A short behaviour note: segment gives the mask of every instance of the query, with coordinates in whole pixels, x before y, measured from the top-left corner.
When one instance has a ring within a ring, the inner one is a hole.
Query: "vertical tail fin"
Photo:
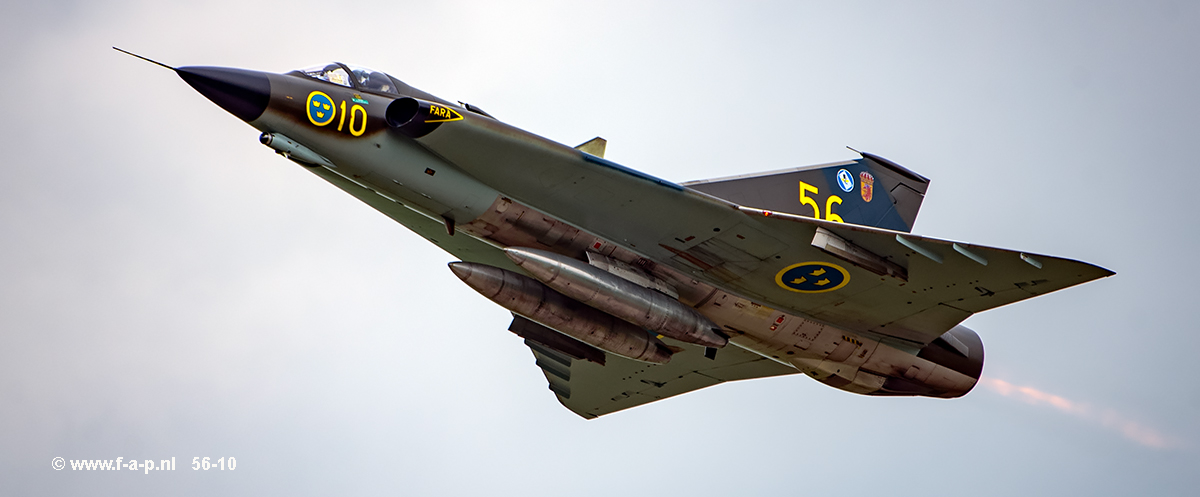
[[[747,175],[683,183],[683,186],[745,206],[906,232],[911,231],[929,183],[928,179],[891,161],[873,154],[860,152],[862,159]]]

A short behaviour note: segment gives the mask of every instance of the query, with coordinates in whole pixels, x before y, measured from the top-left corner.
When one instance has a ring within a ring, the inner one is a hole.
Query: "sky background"
[[[0,149],[6,158],[0,183],[0,485],[5,495],[314,495],[343,494],[458,495],[799,495],[1194,495],[1200,481],[1200,392],[1196,372],[1200,226],[1197,221],[1200,7],[1196,2],[728,2],[385,2],[146,2],[3,2],[0,50],[9,69],[0,81]],[[453,257],[257,143],[257,132],[205,99],[170,72],[110,50],[115,45],[175,65],[220,65],[280,72],[334,60],[373,67],[437,95],[478,105],[502,120],[570,146],[603,135],[611,160],[677,182],[857,158],[846,146],[882,155],[933,179],[914,232],[925,235],[1075,258],[1113,269],[1117,276],[973,316],[965,323],[982,335],[988,354],[981,385],[962,399],[870,398],[839,391],[798,376],[730,383],[587,422],[559,406],[522,341],[505,330],[509,314],[462,284],[444,267]],[[177,459],[176,472],[53,471],[51,459]],[[191,459],[236,457],[235,471],[191,471]]]

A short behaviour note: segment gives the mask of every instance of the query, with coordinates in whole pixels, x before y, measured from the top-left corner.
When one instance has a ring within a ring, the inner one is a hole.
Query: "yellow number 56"
[[[821,219],[820,207],[815,199],[806,195],[809,192],[815,196],[819,194],[819,189],[815,186],[806,183],[801,181],[799,184],[799,200],[801,205],[809,205],[812,209],[814,218]],[[842,199],[835,195],[830,195],[825,203],[825,209],[826,213],[825,220],[835,222],[844,223],[843,219],[838,215],[833,212],[833,204],[842,204]]]

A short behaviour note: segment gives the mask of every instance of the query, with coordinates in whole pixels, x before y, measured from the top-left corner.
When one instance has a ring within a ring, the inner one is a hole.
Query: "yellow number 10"
[[[367,121],[367,115],[365,108],[355,103],[350,109],[350,113],[349,132],[354,136],[360,136],[365,132]],[[340,105],[340,115],[337,130],[342,132],[345,122],[347,113],[346,102],[343,100]],[[359,120],[360,125],[356,128],[355,124],[358,113],[362,115],[361,120]]]
[[[819,189],[815,186],[806,183],[801,181],[799,184],[799,200],[801,205],[807,205],[811,207],[813,211],[813,217],[817,219],[821,219],[820,208],[816,200],[806,195],[806,192],[811,192],[814,196],[819,194]],[[842,199],[835,195],[830,195],[825,203],[825,209],[826,213],[825,220],[835,222],[844,223],[843,219],[838,215],[832,212],[834,204],[842,204]]]

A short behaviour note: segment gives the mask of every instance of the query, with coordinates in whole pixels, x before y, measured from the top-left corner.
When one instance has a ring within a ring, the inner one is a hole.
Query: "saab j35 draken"
[[[686,183],[664,180],[604,159],[606,142],[598,137],[573,148],[511,126],[470,104],[452,102],[414,88],[385,73],[349,64],[332,63],[280,74],[220,67],[168,67],[205,97],[261,132],[260,142],[459,258],[448,269],[475,291],[513,313],[508,330],[523,339],[560,403],[582,417],[592,418],[727,381],[802,373],[834,388],[865,395],[955,398],[970,392],[980,377],[985,352],[979,335],[960,324],[972,314],[1114,274],[1103,268],[1070,259],[917,236],[910,232],[930,180],[885,158],[863,152],[857,160]]]

